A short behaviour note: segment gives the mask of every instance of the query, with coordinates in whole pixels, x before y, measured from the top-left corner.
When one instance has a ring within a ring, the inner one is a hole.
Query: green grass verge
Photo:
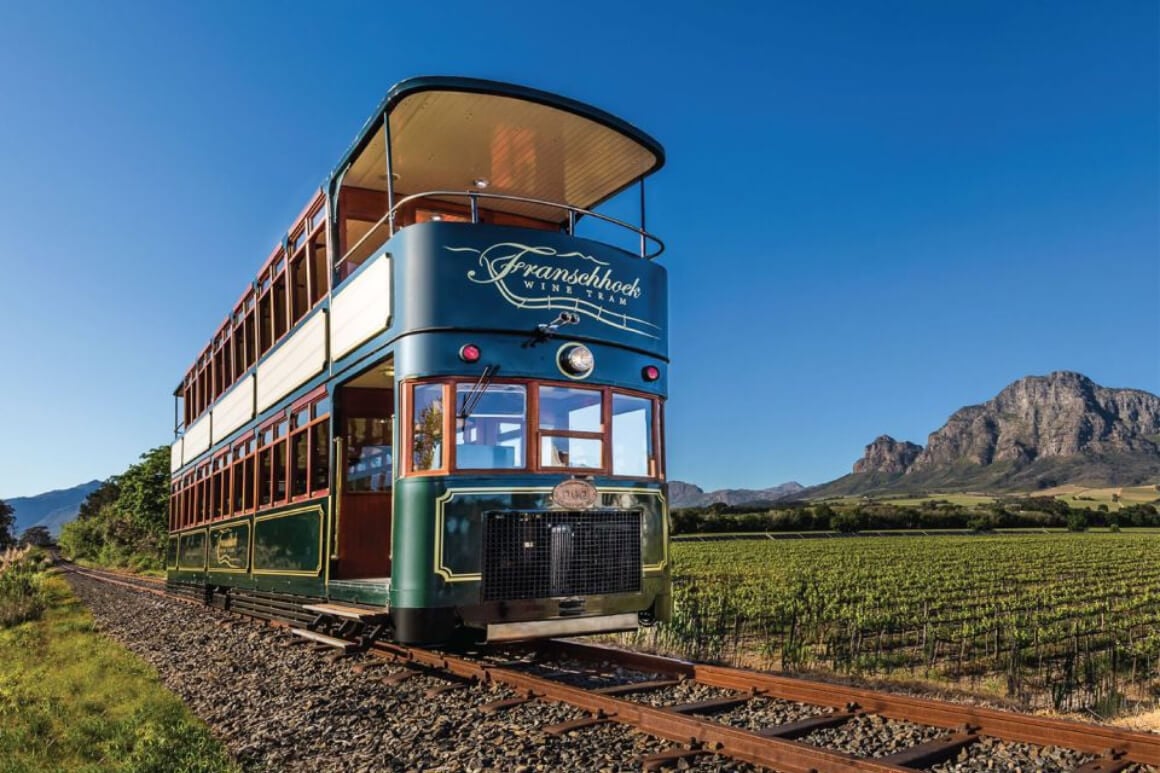
[[[178,698],[163,687],[152,667],[125,649],[94,632],[92,618],[61,577],[47,577],[44,584],[51,605],[41,619],[0,630],[0,772],[49,771],[215,772],[239,770],[203,723],[194,717]]]

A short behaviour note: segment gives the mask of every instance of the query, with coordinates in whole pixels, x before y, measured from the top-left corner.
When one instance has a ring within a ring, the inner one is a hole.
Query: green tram
[[[644,179],[664,165],[664,150],[652,137],[606,112],[560,96],[509,84],[462,78],[422,76],[393,87],[186,374],[176,392],[168,577],[170,588],[226,608],[279,610],[282,617],[322,625],[339,618],[379,619],[382,632],[406,643],[441,643],[463,635],[496,641],[626,630],[668,618],[671,607],[663,422],[667,362],[667,272],[655,259],[664,245],[645,230]],[[639,226],[591,210],[634,185],[640,190]]]

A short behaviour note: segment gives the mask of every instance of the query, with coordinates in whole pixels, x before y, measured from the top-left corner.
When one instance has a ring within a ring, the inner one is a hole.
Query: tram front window
[[[461,469],[519,469],[525,466],[527,415],[526,388],[522,385],[491,385],[481,391],[473,384],[461,383],[456,385],[456,468]]]
[[[612,475],[639,477],[655,475],[652,429],[652,400],[618,393],[613,393],[612,401]]]
[[[412,471],[441,470],[443,466],[442,444],[444,415],[443,394],[443,384],[422,384],[414,387],[413,396],[413,411],[414,423],[412,441]]]
[[[560,387],[540,387],[539,425],[541,430],[540,465],[546,468],[585,468],[598,469],[603,467],[604,409],[602,391]]]

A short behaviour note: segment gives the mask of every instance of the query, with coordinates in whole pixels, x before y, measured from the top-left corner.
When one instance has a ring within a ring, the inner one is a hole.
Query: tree
[[[1067,530],[1074,532],[1082,532],[1087,530],[1088,526],[1088,519],[1084,512],[1080,511],[1074,511],[1067,517]]]
[[[20,537],[20,546],[31,546],[46,547],[54,544],[54,540],[48,528],[44,526],[37,525],[27,528]]]
[[[15,522],[15,518],[14,509],[4,501],[0,499],[0,550],[7,549],[15,544],[14,528]]]

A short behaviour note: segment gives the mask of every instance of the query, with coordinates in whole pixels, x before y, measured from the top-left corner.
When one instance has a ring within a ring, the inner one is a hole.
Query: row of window
[[[226,518],[253,513],[297,501],[326,495],[329,490],[330,403],[326,395],[313,395],[306,398],[278,417],[245,434],[228,448],[201,464],[172,484],[170,502],[170,530],[175,531]]]
[[[325,198],[319,195],[293,228],[287,245],[279,247],[264,266],[250,290],[246,293],[184,378],[179,393],[181,404],[177,418],[181,426],[188,426],[205,412],[211,404],[235,383],[299,321],[328,294],[329,282]]]
[[[661,448],[658,423],[654,420],[659,409],[654,398],[613,389],[495,382],[482,388],[473,382],[447,382],[411,384],[408,401],[410,431],[404,456],[411,474],[445,473],[450,470],[462,471],[491,470],[568,471],[631,477],[659,477],[662,471],[657,449]],[[446,451],[444,439],[453,436],[454,442]]]

